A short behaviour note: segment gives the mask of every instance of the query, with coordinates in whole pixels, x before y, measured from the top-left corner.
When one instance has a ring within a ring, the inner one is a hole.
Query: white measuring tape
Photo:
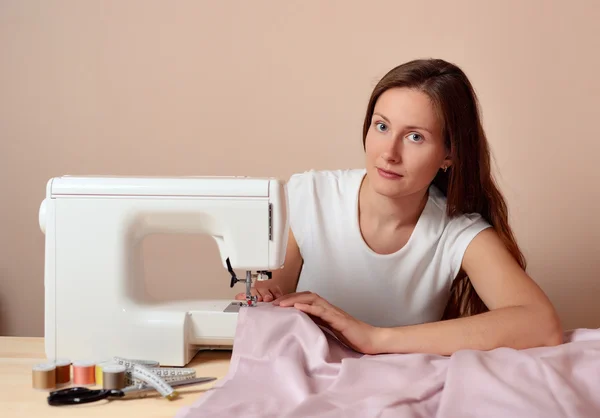
[[[118,357],[114,357],[111,363],[126,366],[125,379],[126,386],[140,386],[146,384],[151,386],[157,390],[162,396],[172,399],[178,395],[168,382],[172,382],[192,379],[196,377],[196,371],[192,368],[175,368],[159,367],[159,362],[140,360],[135,360]]]
[[[149,368],[143,365],[139,364],[135,364],[132,369],[131,374],[134,379],[138,379],[150,385],[156,389],[162,396],[167,398],[172,399],[178,395],[173,388],[161,377],[155,374],[153,374]]]

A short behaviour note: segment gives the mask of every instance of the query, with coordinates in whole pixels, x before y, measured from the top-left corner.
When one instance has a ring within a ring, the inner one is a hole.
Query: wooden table
[[[32,365],[45,361],[44,338],[0,337],[0,418],[25,417],[90,417],[130,418],[137,417],[167,417],[172,418],[181,407],[194,403],[204,392],[212,387],[216,381],[201,385],[178,388],[179,398],[172,401],[167,400],[158,395],[140,399],[101,401],[88,404],[63,406],[48,406],[46,399],[49,393],[32,389]],[[213,376],[219,379],[224,378],[228,370],[231,351],[208,351],[199,353],[187,367],[195,368],[198,376]]]

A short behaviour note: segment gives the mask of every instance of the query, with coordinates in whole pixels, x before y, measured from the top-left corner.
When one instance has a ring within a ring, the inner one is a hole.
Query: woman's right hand
[[[283,296],[283,292],[280,286],[272,279],[262,281],[257,281],[251,289],[252,296],[257,296],[257,302],[271,302],[279,297]],[[246,300],[246,295],[245,291],[241,293],[239,293],[235,296],[235,300]]]

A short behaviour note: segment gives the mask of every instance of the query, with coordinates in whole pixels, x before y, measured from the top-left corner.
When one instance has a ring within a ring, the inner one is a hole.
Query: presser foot
[[[250,271],[246,272],[246,279],[239,279],[236,275],[232,268],[228,257],[226,262],[228,270],[231,275],[230,287],[233,287],[238,282],[244,282],[246,286],[246,302],[241,306],[253,307],[257,305],[258,296],[252,296],[251,291],[253,278],[255,275],[257,281],[269,280],[272,276],[270,271],[260,271],[254,274]]]
[[[253,307],[257,305],[257,298],[256,296],[252,296],[247,294],[246,297],[246,301],[244,306],[251,307]]]

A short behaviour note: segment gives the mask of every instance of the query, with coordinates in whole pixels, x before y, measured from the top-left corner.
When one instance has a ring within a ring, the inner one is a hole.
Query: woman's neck
[[[368,175],[365,175],[364,179],[360,188],[359,197],[359,212],[362,219],[367,218],[378,227],[388,229],[388,228],[397,229],[404,226],[416,224],[428,200],[428,188],[421,192],[398,198],[392,198],[381,195],[374,191],[370,185]]]

